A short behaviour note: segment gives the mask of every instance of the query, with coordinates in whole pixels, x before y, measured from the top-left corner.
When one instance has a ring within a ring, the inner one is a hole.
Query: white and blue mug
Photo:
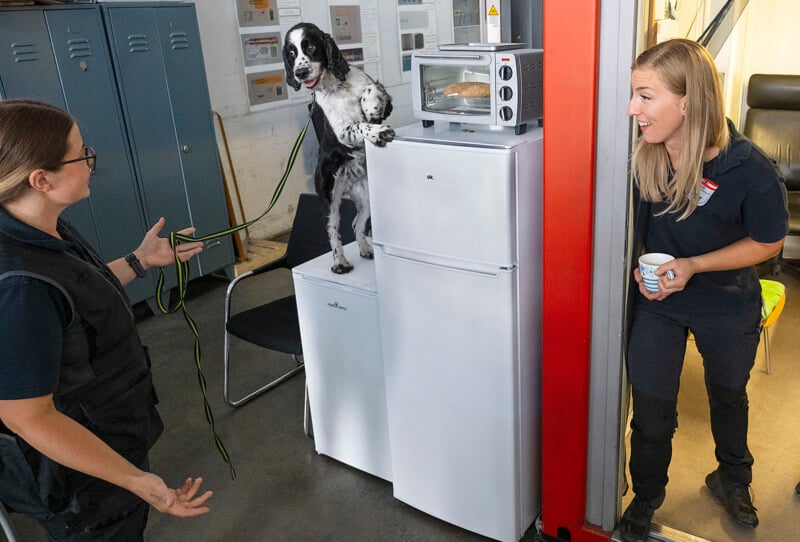
[[[651,293],[655,293],[659,291],[659,287],[658,283],[660,276],[655,274],[655,270],[663,264],[675,259],[673,256],[663,253],[648,253],[639,257],[639,268],[645,288]],[[669,279],[674,279],[674,275],[670,269],[666,274]]]

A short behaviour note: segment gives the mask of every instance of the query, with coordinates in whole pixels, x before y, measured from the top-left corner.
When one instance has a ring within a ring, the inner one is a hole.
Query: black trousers
[[[146,502],[115,486],[112,493],[96,495],[96,497],[109,501],[104,504],[113,504],[117,512],[106,517],[89,520],[79,513],[63,512],[48,520],[38,520],[46,531],[48,542],[143,542],[150,507]],[[149,461],[146,451],[142,451],[144,458],[136,463],[139,468],[145,471],[149,471]],[[96,514],[96,510],[85,510],[92,517]],[[111,487],[110,484],[104,483],[99,487]],[[120,499],[120,491],[124,492]]]
[[[655,500],[663,495],[668,481],[667,471],[672,457],[672,437],[677,426],[677,398],[688,333],[690,328],[703,361],[706,387],[709,399],[711,427],[715,443],[715,454],[721,474],[730,480],[749,484],[752,479],[753,458],[747,446],[748,417],[749,409],[746,387],[759,344],[759,320],[739,331],[732,326],[716,325],[712,327],[685,324],[645,310],[636,309],[631,327],[628,354],[628,376],[633,389],[633,410],[630,467],[634,493],[648,500]]]
[[[62,518],[57,518],[49,522],[40,522],[46,529],[48,542],[143,542],[149,512],[149,506],[145,501],[140,501],[133,510],[95,525],[83,532],[74,532],[69,529]]]

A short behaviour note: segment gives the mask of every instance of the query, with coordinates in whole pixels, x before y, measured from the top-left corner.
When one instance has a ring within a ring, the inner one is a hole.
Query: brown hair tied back
[[[59,169],[67,150],[67,140],[75,121],[69,114],[56,107],[37,101],[20,99],[0,100],[0,206],[12,201],[20,196],[29,185],[28,177],[33,170],[40,168],[54,171]]]

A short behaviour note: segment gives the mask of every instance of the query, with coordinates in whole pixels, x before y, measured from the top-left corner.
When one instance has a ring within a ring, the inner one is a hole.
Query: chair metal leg
[[[785,259],[779,255],[778,261],[774,268],[775,269],[773,274],[785,273],[800,281],[800,260],[789,259]]]
[[[308,391],[308,387],[307,382],[305,386],[304,405],[304,432],[307,437],[313,438],[313,426],[311,417],[309,397]]]
[[[768,328],[764,327],[763,330],[763,334],[765,350],[765,368],[764,372],[767,374],[771,374],[771,365],[770,360],[769,345]]]
[[[4,505],[0,501],[0,527],[5,535],[7,542],[17,542],[18,540]]]
[[[270,390],[304,370],[304,364],[299,356],[293,356],[297,365],[295,368],[261,387],[236,400],[230,399],[229,388],[230,377],[229,372],[230,368],[229,351],[230,335],[226,330],[224,340],[224,375],[223,390],[224,400],[230,407],[238,407],[250,401],[260,395]]]

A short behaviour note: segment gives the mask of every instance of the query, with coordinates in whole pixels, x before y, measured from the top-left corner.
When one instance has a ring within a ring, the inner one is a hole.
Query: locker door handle
[[[190,146],[186,145],[183,145],[181,148],[182,152],[187,153],[189,153],[191,150]]]

